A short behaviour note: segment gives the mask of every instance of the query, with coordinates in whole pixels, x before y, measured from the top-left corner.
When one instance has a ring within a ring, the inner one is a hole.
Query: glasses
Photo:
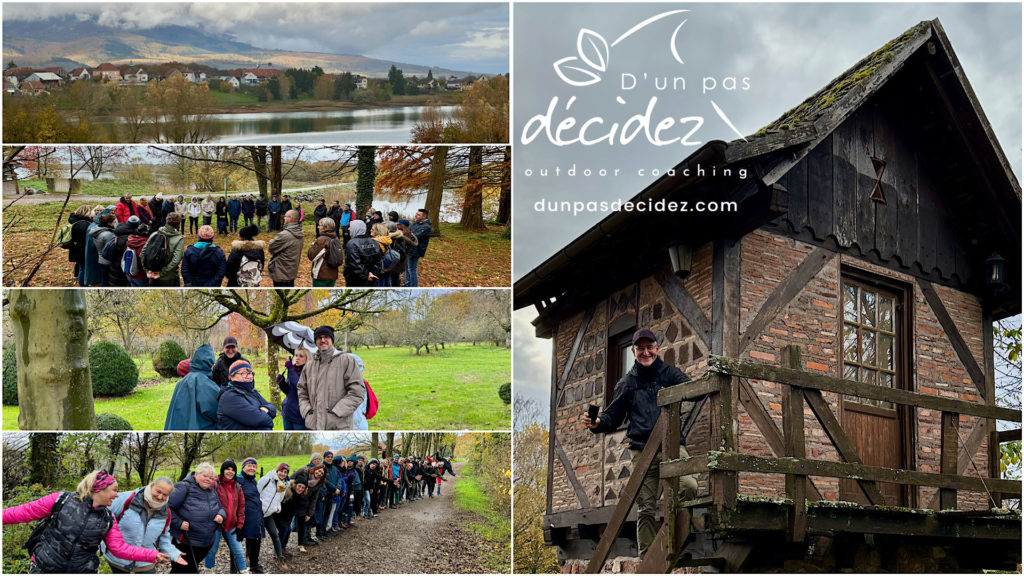
[[[634,345],[635,352],[657,352],[660,347],[656,344],[649,345]]]

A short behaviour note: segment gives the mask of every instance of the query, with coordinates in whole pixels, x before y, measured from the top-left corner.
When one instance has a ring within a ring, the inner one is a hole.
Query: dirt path
[[[307,546],[305,553],[299,552],[294,533],[290,539],[289,549],[294,553],[293,558],[285,562],[272,560],[273,547],[268,538],[261,547],[261,564],[268,572],[294,574],[365,573],[489,573],[493,571],[484,563],[485,549],[491,546],[473,531],[470,524],[480,519],[473,514],[458,510],[453,503],[454,486],[462,476],[446,476],[441,495],[403,503],[396,509],[382,509],[379,515],[371,519],[355,518],[353,527],[329,538],[314,546]],[[229,552],[222,544],[217,557],[216,573],[229,573]],[[456,473],[460,473],[464,463],[454,463]]]

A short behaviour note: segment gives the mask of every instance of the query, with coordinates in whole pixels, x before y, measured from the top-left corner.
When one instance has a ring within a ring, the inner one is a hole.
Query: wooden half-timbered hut
[[[515,307],[536,307],[535,334],[553,341],[546,540],[556,546],[565,572],[609,570],[661,572],[688,565],[720,570],[948,571],[1018,567],[1020,560],[1021,516],[1002,510],[1002,497],[1020,498],[1020,483],[999,479],[999,443],[1020,437],[1021,411],[996,407],[992,322],[1021,312],[1021,189],[938,20],[921,22],[867,57],[779,119],[745,140],[706,143],[633,200],[729,201],[739,206],[735,213],[613,213],[515,283]],[[629,336],[641,326],[656,331],[663,360],[684,370],[693,381],[661,391],[662,417],[637,465],[644,467],[659,446],[664,448],[661,530],[647,557],[636,561],[633,503],[641,474],[634,476],[624,430],[595,436],[580,422],[589,404],[607,406],[616,382],[632,364]],[[696,473],[701,490],[696,500],[680,503],[673,477]],[[672,442],[682,429],[691,458],[680,460]],[[1015,432],[997,432],[996,420],[1016,421]]]

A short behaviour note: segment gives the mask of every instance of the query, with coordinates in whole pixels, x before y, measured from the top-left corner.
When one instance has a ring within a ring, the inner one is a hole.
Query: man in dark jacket
[[[414,218],[414,222],[409,226],[409,230],[415,235],[418,241],[418,245],[411,250],[407,259],[406,282],[406,287],[418,287],[418,264],[420,259],[424,257],[427,249],[432,228],[431,222],[428,217],[428,212],[424,207],[416,211]]]
[[[251,196],[246,196],[241,203],[241,209],[245,226],[252,226],[255,213],[255,203]]]
[[[226,258],[221,248],[213,244],[214,232],[212,227],[205,225],[199,228],[199,241],[185,250],[181,263],[181,274],[185,286],[196,287],[220,287],[226,273]]]
[[[315,208],[313,213],[316,229],[316,233],[319,237],[320,232],[319,221],[324,218],[327,217],[328,211],[324,198],[321,198]]]
[[[162,212],[163,200],[161,195],[158,194],[149,200],[148,204],[154,221],[159,222],[155,227],[163,226],[165,222],[163,219]]]
[[[211,379],[221,387],[227,386],[230,380],[228,371],[231,365],[238,360],[245,360],[238,350],[238,346],[237,339],[233,336],[228,335],[223,342],[223,351],[219,356],[212,370]]]
[[[586,413],[583,417],[583,424],[594,433],[615,432],[628,415],[630,421],[626,435],[630,442],[629,448],[634,462],[638,459],[652,432],[660,414],[657,398],[658,390],[689,381],[688,377],[676,367],[664,363],[658,356],[659,346],[655,335],[650,329],[639,329],[632,336],[632,351],[636,360],[631,370],[616,384],[612,401],[593,422]],[[662,456],[659,451],[646,471],[637,499],[638,511],[637,535],[640,558],[644,555],[655,536],[655,520],[659,483],[659,468]],[[683,500],[691,500],[696,496],[697,485],[692,475],[680,478]],[[680,445],[680,457],[688,457],[686,449]]]
[[[257,226],[262,226],[262,219],[268,215],[268,202],[265,198],[261,196],[255,200],[254,204],[256,217],[256,222]]]

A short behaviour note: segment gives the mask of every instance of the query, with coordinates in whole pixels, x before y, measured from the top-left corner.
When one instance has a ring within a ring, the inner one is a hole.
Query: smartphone
[[[588,407],[588,416],[592,422],[598,418],[599,412],[599,407],[595,405],[591,404]]]

